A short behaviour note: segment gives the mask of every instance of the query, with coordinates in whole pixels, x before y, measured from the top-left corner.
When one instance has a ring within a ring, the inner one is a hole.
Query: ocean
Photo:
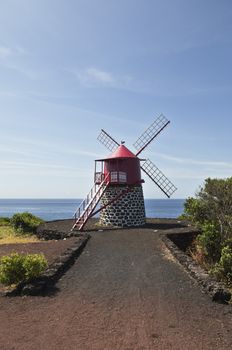
[[[81,199],[0,199],[0,218],[5,216],[10,217],[15,213],[28,211],[35,215],[40,217],[46,221],[62,219],[67,219],[72,218],[75,211],[78,206],[81,202]],[[146,217],[151,218],[176,218],[183,213],[183,209],[184,199],[145,199]]]

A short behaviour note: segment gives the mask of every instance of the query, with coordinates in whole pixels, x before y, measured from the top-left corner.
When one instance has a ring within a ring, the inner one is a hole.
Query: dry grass
[[[5,225],[7,226],[0,226],[0,245],[3,244],[23,243],[39,242],[38,241],[40,240],[34,235],[25,235],[21,236],[15,232],[15,231],[11,226]]]

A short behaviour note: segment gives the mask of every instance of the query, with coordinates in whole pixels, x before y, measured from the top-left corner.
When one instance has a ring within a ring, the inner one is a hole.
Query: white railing
[[[103,180],[99,186],[98,187],[95,183],[94,185],[89,193],[86,198],[81,203],[77,209],[74,215],[75,222],[72,228],[72,230],[79,225],[81,229],[86,222],[96,206],[105,190],[109,182],[109,173]]]
[[[104,173],[100,172],[96,172],[95,175],[94,180],[95,184],[99,184],[103,181],[104,177]]]
[[[127,173],[125,172],[117,171],[113,171],[108,174],[110,175],[109,182],[112,183],[126,183],[127,181]],[[99,184],[103,181],[105,174],[101,172],[96,172],[95,175],[95,184]]]

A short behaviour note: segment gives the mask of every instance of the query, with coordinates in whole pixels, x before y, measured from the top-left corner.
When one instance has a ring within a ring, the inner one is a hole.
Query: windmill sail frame
[[[177,189],[175,186],[162,172],[153,162],[148,159],[141,165],[141,168],[149,177],[160,189],[169,199],[170,197]]]
[[[170,122],[162,113],[142,134],[133,145],[138,152],[137,151],[136,156],[138,156],[154,139],[154,138],[158,136],[158,135]]]
[[[112,137],[103,129],[101,129],[101,131],[97,138],[104,146],[112,152],[116,150],[117,147],[121,145]]]
[[[147,159],[142,165],[140,164],[141,169],[145,172],[150,179],[156,184],[165,195],[169,198],[177,189],[175,186],[162,172],[151,160]],[[137,151],[136,156],[137,156],[153,141],[155,137],[159,135],[161,132],[170,122],[162,113],[141,135],[133,145]],[[104,130],[102,129],[97,139],[107,148],[111,151],[115,151],[120,144]]]

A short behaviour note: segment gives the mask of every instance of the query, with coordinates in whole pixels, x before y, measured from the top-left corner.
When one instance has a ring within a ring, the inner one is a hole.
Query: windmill
[[[141,177],[141,169],[159,188],[168,198],[178,189],[174,185],[157,167],[150,159],[141,159],[137,156],[155,139],[170,122],[165,116],[161,114],[141,135],[133,145],[137,152],[134,154],[124,145],[124,141],[119,143],[104,130],[102,129],[98,137],[98,139],[106,148],[112,152],[107,158],[95,160],[94,184],[90,192],[77,209],[74,215],[75,220],[72,229],[82,230],[89,218],[100,212],[100,222],[105,225],[110,225],[122,227],[127,226],[140,226],[145,224],[145,211],[142,184],[144,181]],[[100,201],[100,208],[96,210],[97,205]]]

